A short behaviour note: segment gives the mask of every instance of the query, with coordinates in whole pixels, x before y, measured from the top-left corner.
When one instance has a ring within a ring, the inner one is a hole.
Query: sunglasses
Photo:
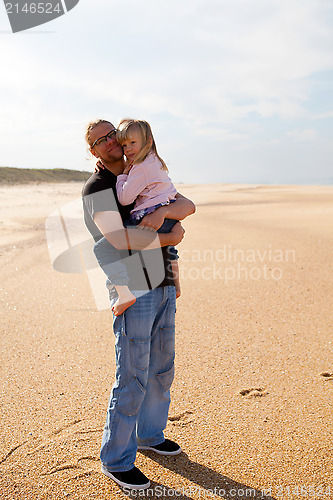
[[[98,145],[103,144],[101,143],[107,142],[107,139],[113,139],[115,136],[117,132],[117,129],[115,129],[111,131],[106,135],[99,138],[92,144],[91,149],[95,146]]]

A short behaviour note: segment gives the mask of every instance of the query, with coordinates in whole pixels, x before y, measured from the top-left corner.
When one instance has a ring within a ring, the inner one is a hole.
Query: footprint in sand
[[[193,421],[189,419],[188,415],[192,415],[194,413],[191,411],[186,411],[182,413],[177,415],[167,417],[169,418],[167,419],[173,423],[173,425],[185,426]]]
[[[333,373],[329,372],[321,372],[320,375],[321,376],[327,381],[328,380],[333,380]]]
[[[65,440],[65,444],[68,441],[74,441],[76,444],[90,440],[89,434],[96,433],[96,432],[100,433],[104,430],[101,428],[75,429],[77,424],[78,424],[84,421],[81,419],[77,419],[56,429],[42,439],[37,446],[27,451],[26,456],[29,456],[38,453],[47,448],[53,448],[57,446],[56,441],[60,442]]]
[[[240,393],[241,395],[249,398],[256,397],[261,397],[267,395],[268,393],[265,389],[261,388],[250,388],[248,389],[243,389],[239,391],[239,395]]]

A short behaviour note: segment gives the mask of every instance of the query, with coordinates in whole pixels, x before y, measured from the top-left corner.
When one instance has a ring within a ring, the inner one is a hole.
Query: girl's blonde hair
[[[150,152],[153,152],[160,162],[162,169],[168,171],[168,169],[165,163],[159,155],[158,155],[156,146],[150,126],[148,122],[142,120],[128,119],[123,119],[119,124],[117,134],[116,136],[118,141],[121,145],[128,139],[132,138],[132,133],[137,132],[141,140],[143,146],[141,150],[138,154],[134,159],[133,163],[140,163],[144,161]]]

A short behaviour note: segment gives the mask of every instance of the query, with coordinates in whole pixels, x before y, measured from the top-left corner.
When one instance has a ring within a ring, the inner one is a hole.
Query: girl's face
[[[129,161],[133,160],[136,155],[141,151],[143,146],[142,141],[140,135],[137,131],[133,131],[130,138],[125,139],[122,143],[123,150],[126,157]]]

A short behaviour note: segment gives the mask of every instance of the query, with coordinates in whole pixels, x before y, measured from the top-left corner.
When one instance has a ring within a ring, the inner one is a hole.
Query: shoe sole
[[[124,488],[132,489],[137,490],[143,490],[149,488],[150,484],[150,483],[149,479],[148,482],[142,485],[133,484],[125,483],[121,481],[114,476],[113,477],[112,473],[102,466],[101,467],[101,472],[106,476],[110,478],[120,486]]]
[[[153,447],[147,446],[138,446],[138,450],[148,450],[153,451],[158,454],[166,456],[172,456],[180,454],[182,451],[181,447],[177,450],[172,452],[161,451]]]

